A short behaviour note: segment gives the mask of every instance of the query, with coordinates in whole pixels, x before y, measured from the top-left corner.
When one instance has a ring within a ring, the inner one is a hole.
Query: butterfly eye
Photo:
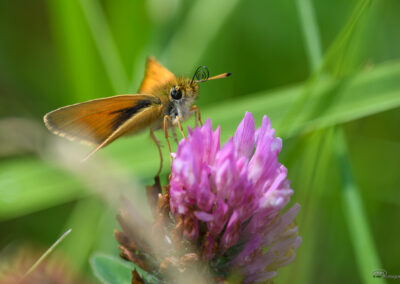
[[[171,96],[174,100],[178,100],[182,98],[182,93],[180,89],[176,89],[176,87],[175,87],[171,90],[170,94]]]

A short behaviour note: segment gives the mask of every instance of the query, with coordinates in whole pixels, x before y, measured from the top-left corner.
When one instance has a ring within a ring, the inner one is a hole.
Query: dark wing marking
[[[89,154],[85,159],[86,159],[100,149],[104,147],[116,139],[124,135],[128,135],[137,133],[137,132],[146,128],[150,126],[154,123],[158,121],[162,115],[164,109],[162,104],[155,103],[153,102],[150,106],[142,108],[139,114],[135,115],[132,115],[129,119],[124,122],[110,135],[99,145],[91,152]],[[124,113],[129,113],[133,111],[127,111]]]
[[[136,105],[122,109],[110,112],[111,115],[118,114],[113,118],[112,125],[112,129],[115,130],[119,128],[122,124],[128,120],[134,115],[140,111],[152,105],[153,101],[149,100],[139,100]]]

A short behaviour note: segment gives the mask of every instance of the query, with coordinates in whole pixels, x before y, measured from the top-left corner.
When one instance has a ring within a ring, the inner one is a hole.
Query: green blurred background
[[[232,72],[231,78],[202,84],[197,105],[201,108],[203,116],[211,118],[214,126],[221,125],[223,142],[232,134],[246,111],[252,111],[259,125],[264,114],[269,116],[284,144],[280,159],[288,168],[294,194],[291,201],[301,203],[302,208],[297,220],[303,242],[293,263],[279,272],[276,283],[385,283],[393,280],[373,279],[372,270],[383,268],[391,275],[400,275],[399,255],[400,179],[398,172],[400,164],[400,2],[396,0],[338,0],[334,1],[288,0],[275,1],[251,0],[117,0],[54,0],[42,1],[20,0],[0,0],[0,261],[7,262],[13,249],[29,242],[43,252],[69,227],[74,230],[57,249],[77,272],[92,278],[88,260],[97,251],[118,255],[117,243],[113,238],[113,229],[118,227],[114,219],[117,210],[108,205],[107,199],[88,189],[82,179],[52,159],[41,118],[46,112],[65,105],[101,97],[135,92],[141,82],[146,56],[153,55],[176,74],[191,76],[198,65],[206,65],[212,74]],[[106,158],[144,185],[150,183],[159,163],[156,149],[145,133],[135,137],[119,140],[100,152],[99,156]],[[169,171],[166,164],[163,175]]]

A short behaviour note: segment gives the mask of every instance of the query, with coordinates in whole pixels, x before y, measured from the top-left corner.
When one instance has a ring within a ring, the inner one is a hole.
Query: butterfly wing
[[[160,99],[156,97],[148,95],[122,95],[93,100],[86,102],[60,108],[45,115],[44,120],[45,124],[49,130],[58,135],[63,136],[71,140],[78,140],[96,146],[101,145],[105,146],[117,138],[128,133],[132,134],[140,130],[145,128],[158,119],[162,111],[162,107]],[[139,121],[138,117],[143,117]],[[104,141],[108,141],[105,145]]]
[[[175,75],[163,66],[155,59],[152,57],[148,57],[145,70],[145,76],[140,87],[138,92],[141,94],[154,94],[154,89],[176,78]]]

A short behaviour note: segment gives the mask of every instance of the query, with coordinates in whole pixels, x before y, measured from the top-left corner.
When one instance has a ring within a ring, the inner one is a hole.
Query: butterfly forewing
[[[143,80],[139,89],[139,93],[144,94],[153,94],[155,88],[160,86],[175,78],[175,75],[163,66],[156,60],[152,57],[149,57],[147,60],[145,72],[145,76]]]
[[[159,98],[149,95],[122,95],[102,99],[98,99],[61,108],[47,114],[44,118],[46,126],[53,132],[61,136],[64,136],[72,140],[78,140],[95,145],[99,145],[103,143],[123,126],[125,131],[132,134],[146,127],[141,124],[137,125],[133,125],[129,128],[125,124],[141,114],[146,110],[155,109],[160,108],[161,103]],[[157,120],[152,116],[146,118],[148,123]]]

